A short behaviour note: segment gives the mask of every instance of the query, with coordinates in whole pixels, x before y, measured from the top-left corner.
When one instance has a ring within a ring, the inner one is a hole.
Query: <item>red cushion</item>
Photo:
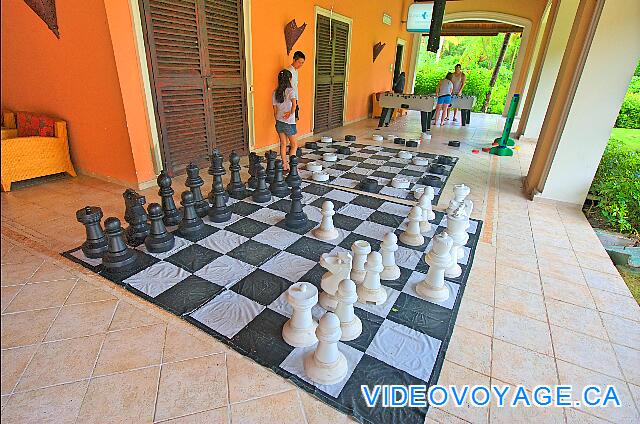
[[[55,119],[42,115],[37,115],[26,112],[16,112],[17,122],[17,136],[20,137],[39,136],[44,137],[55,137]]]

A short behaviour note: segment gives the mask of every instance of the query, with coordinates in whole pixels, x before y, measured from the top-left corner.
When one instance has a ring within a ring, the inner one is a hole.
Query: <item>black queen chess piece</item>
[[[202,218],[206,215],[209,208],[209,204],[205,198],[204,200],[201,190],[201,186],[204,185],[204,181],[199,174],[200,170],[198,166],[192,162],[186,167],[187,179],[186,177],[185,186],[189,188],[193,195],[194,207],[198,216]]]
[[[105,232],[108,242],[108,249],[102,259],[102,265],[108,273],[115,274],[128,271],[134,268],[137,262],[137,251],[128,247],[124,240],[120,219],[113,217],[105,219]]]
[[[125,210],[124,219],[129,225],[124,232],[127,244],[133,247],[141,245],[149,233],[149,226],[147,221],[148,217],[144,205],[146,201],[145,197],[139,194],[135,190],[128,188],[123,193],[123,197],[125,201]]]
[[[219,182],[222,186],[222,176],[226,174],[223,164],[223,158],[220,154],[218,149],[213,149],[211,156],[211,164],[208,173],[213,176],[212,189],[208,195],[208,199],[210,203],[214,204],[214,197],[215,187]],[[225,202],[227,202],[229,197],[223,188]]]
[[[167,231],[166,227],[163,221],[164,214],[161,205],[157,203],[152,203],[148,205],[148,215],[151,222],[149,235],[145,239],[144,245],[150,253],[161,253],[169,251],[175,246],[175,238],[173,234]]]
[[[96,259],[101,258],[107,251],[108,245],[107,240],[100,223],[103,216],[101,208],[93,206],[87,206],[76,211],[76,219],[85,226],[86,234],[86,239],[82,246],[82,251],[87,258]]]
[[[174,191],[172,187],[172,180],[165,170],[162,170],[157,179],[157,183],[160,188],[158,194],[160,195],[162,207],[164,214],[163,221],[166,226],[175,226],[179,224],[182,218],[182,213],[176,206],[173,196],[174,195]]]
[[[240,162],[240,156],[234,151],[232,151],[229,158],[230,164],[229,168],[230,170],[230,181],[227,187],[227,191],[229,195],[235,198],[241,199],[245,197],[246,193],[246,188],[244,182],[242,182],[240,173],[241,169]]]

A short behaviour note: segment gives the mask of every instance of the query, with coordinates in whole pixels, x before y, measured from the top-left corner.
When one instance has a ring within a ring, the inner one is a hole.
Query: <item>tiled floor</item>
[[[83,227],[75,221],[74,211],[87,204],[102,206],[106,216],[123,216],[121,187],[83,176],[2,193],[2,286],[1,290],[2,422],[60,422],[287,423],[338,423],[350,420],[278,376],[234,352],[193,327],[59,257],[58,252],[76,246],[84,236]],[[486,221],[439,384],[521,384],[530,389],[539,384],[615,385],[623,404],[620,408],[590,409],[467,407],[430,408],[427,422],[597,422],[638,423],[640,399],[640,311],[580,210],[565,205],[527,201],[521,194],[522,178],[526,174],[534,146],[523,142],[513,159],[470,153],[471,147],[481,147],[500,134],[502,118],[474,114],[471,126],[434,128],[432,141],[421,149],[437,153],[452,153],[445,143],[450,139],[464,140],[463,148],[453,154],[461,156],[438,207],[447,206],[454,183],[463,182],[472,188],[473,217]],[[405,136],[418,134],[418,119],[414,114],[385,132]],[[356,134],[361,140],[371,135],[375,121],[363,121],[333,132]],[[156,188],[144,191],[148,202],[157,201]]]

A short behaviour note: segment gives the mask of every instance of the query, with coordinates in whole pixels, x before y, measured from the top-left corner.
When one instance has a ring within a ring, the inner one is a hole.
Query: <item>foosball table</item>
[[[386,93],[380,98],[380,103],[383,108],[393,109],[400,108],[420,111],[421,117],[422,132],[429,131],[431,122],[437,102],[437,97],[433,94],[428,95],[406,94]],[[468,95],[457,96],[453,95],[450,108],[461,109],[461,122],[463,126],[469,124],[471,110],[475,103],[477,97]]]
[[[476,101],[476,96],[462,95],[461,96],[453,95],[450,107],[454,109],[461,109],[461,122],[463,126],[470,123],[470,117],[471,111]]]

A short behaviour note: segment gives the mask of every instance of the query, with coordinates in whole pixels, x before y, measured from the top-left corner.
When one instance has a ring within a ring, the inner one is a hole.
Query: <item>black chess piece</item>
[[[424,175],[418,182],[419,184],[429,186],[436,188],[441,188],[443,185],[442,180],[438,177],[434,175]]]
[[[256,154],[252,152],[253,156],[253,159],[250,158],[250,166],[249,170],[250,174],[250,177],[247,183],[249,188],[254,190],[258,187],[257,170],[257,165],[261,164],[263,157]]]
[[[161,197],[161,201],[164,214],[163,222],[167,226],[175,226],[179,224],[182,218],[182,212],[177,208],[173,197],[174,191],[171,186],[172,180],[170,176],[163,169],[157,179],[157,183],[160,188],[158,193]]]
[[[183,207],[183,218],[177,229],[177,234],[186,238],[193,237],[197,237],[201,235],[205,229],[205,225],[202,219],[197,214],[195,207],[195,203],[193,198],[193,194],[189,191],[184,191],[181,195],[181,203]]]
[[[377,180],[370,178],[366,178],[360,182],[359,187],[362,191],[369,192],[377,192],[378,190],[378,184]]]
[[[299,146],[296,150],[295,154],[298,158],[302,157],[303,154],[301,146],[300,148]]]
[[[274,178],[275,174],[275,160],[277,159],[277,155],[274,151],[270,150],[265,154],[265,155],[267,167],[266,169],[266,173],[267,183],[271,184]]]
[[[134,247],[138,246],[143,243],[146,237],[149,233],[148,217],[144,205],[146,201],[145,197],[140,195],[132,189],[128,189],[122,194],[125,201],[125,210],[124,219],[129,225],[124,232],[127,243],[131,246]]]
[[[454,162],[453,158],[448,156],[438,156],[437,160],[435,161],[439,164],[446,165],[452,165]],[[458,145],[453,147],[459,147],[460,142],[458,140]]]
[[[186,168],[187,177],[184,185],[189,188],[193,195],[194,202],[194,206],[199,217],[205,217],[209,208],[209,204],[206,199],[203,198],[201,191],[201,186],[204,185],[204,180],[199,176],[200,169],[195,163],[190,163]]]
[[[86,239],[82,246],[82,251],[87,258],[97,259],[102,257],[107,251],[108,243],[100,223],[103,216],[101,208],[93,206],[87,206],[76,211],[76,219],[85,226],[86,234]]]
[[[275,162],[275,172],[274,179],[270,186],[270,190],[273,195],[280,197],[284,197],[289,195],[289,188],[284,178],[282,160],[278,159]]]
[[[353,142],[356,141],[356,136],[354,135],[345,135],[345,141]]]
[[[233,197],[241,199],[245,197],[246,193],[246,188],[244,182],[242,182],[240,173],[241,169],[240,162],[240,156],[234,151],[232,151],[229,158],[230,164],[230,181],[227,187],[227,192]]]
[[[271,201],[271,193],[267,187],[266,182],[267,175],[263,167],[258,163],[256,167],[257,171],[257,188],[253,191],[252,196],[253,201],[260,203],[265,203]]]
[[[295,155],[290,157],[290,162],[289,160],[290,167],[289,172],[285,180],[287,184],[291,187],[296,186],[300,186],[302,180],[298,173],[298,159]]]
[[[166,227],[163,221],[164,214],[161,206],[157,203],[152,203],[148,205],[148,215],[151,222],[149,235],[145,239],[144,243],[148,251],[152,253],[162,253],[171,250],[175,244],[175,238],[173,234],[167,231]]]
[[[404,145],[406,142],[407,141],[403,138],[398,137],[394,139],[394,144]]]
[[[128,247],[124,240],[120,219],[113,217],[105,219],[105,231],[108,242],[108,249],[102,259],[102,264],[108,273],[115,273],[124,272],[130,270],[136,265],[138,256],[135,250]]]
[[[231,217],[232,213],[231,209],[227,205],[225,199],[224,192],[224,188],[220,182],[214,186],[214,197],[213,206],[209,210],[208,214],[211,221],[217,223],[224,222],[228,221]]]
[[[460,141],[458,140],[450,140],[448,143],[449,146],[454,147],[460,147]]]
[[[213,204],[215,200],[214,194],[215,190],[215,187],[218,182],[222,185],[222,176],[226,174],[223,164],[223,158],[219,153],[218,149],[213,149],[211,156],[211,164],[208,173],[213,176],[212,188],[208,196],[209,202]],[[226,191],[224,194],[225,202],[227,202],[229,197]]]
[[[290,229],[298,229],[304,227],[308,222],[308,218],[303,210],[303,206],[301,201],[303,197],[301,189],[299,185],[294,185],[292,189],[291,197],[291,203],[290,210],[285,216],[285,226]]]
[[[305,144],[305,148],[308,149],[313,150],[317,150],[319,147],[317,143],[318,142],[311,141],[313,142],[306,142]]]
[[[336,153],[338,154],[345,155],[351,155],[351,151],[349,147],[343,146],[341,146],[336,149]]]
[[[433,174],[443,175],[446,174],[446,169],[444,165],[438,164],[431,164],[429,168],[429,172]]]
[[[407,140],[405,144],[407,148],[408,147],[418,147],[418,142],[414,140]]]

